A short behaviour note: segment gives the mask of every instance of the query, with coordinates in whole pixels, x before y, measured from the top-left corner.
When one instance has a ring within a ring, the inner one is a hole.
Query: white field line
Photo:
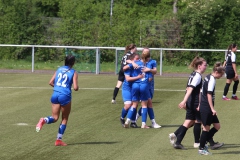
[[[44,89],[48,90],[52,90],[52,88],[50,87],[6,87],[0,86],[0,89],[37,89],[41,90]],[[185,92],[185,90],[181,90],[167,89],[154,89],[154,91],[173,92]],[[113,90],[113,88],[78,88],[81,90]],[[223,92],[223,89],[222,91],[218,90],[220,91],[214,91],[217,92]],[[240,91],[236,91],[239,92],[240,92]]]

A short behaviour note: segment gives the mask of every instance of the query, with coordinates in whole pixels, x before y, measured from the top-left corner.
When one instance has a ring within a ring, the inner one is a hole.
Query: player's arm
[[[78,91],[79,87],[78,86],[78,75],[76,71],[75,72],[73,78],[73,89],[76,91]]]
[[[214,108],[212,101],[212,94],[211,93],[207,93],[207,97],[209,105],[214,116],[215,115],[217,114]]]
[[[56,71],[50,80],[49,83],[50,86],[54,87],[54,82],[56,75]]]
[[[141,71],[146,72],[151,72],[154,76],[157,72],[157,69],[155,67],[152,69],[146,67]]]
[[[223,67],[225,67],[226,63],[226,59],[223,63]]]
[[[236,66],[236,63],[232,63],[232,66],[235,74],[235,78],[238,77]]]
[[[130,77],[129,75],[125,75],[125,78],[128,82],[137,80],[143,78],[144,75],[142,74],[140,74],[136,77]]]
[[[134,69],[137,69],[139,66],[133,61],[129,59],[125,61],[129,64],[132,64]]]
[[[184,97],[183,101],[179,103],[178,107],[181,109],[186,109],[185,106],[186,108],[186,103],[193,90],[193,87],[187,87],[185,96]]]
[[[201,88],[199,96],[199,103],[197,108],[196,109],[198,112],[200,108],[201,97],[202,91],[202,90]]]

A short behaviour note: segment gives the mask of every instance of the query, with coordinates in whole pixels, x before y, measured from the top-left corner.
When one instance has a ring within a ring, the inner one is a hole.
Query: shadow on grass
[[[156,104],[157,103],[162,103],[159,101],[152,101],[152,103]]]
[[[176,125],[161,125],[162,127],[167,128],[174,127],[178,127],[182,125],[180,124]]]
[[[71,143],[67,145],[80,145],[82,144],[86,145],[90,145],[103,144],[108,144],[106,145],[118,143],[120,142],[83,142],[79,143]]]
[[[218,150],[226,150],[232,148],[240,148],[240,144],[223,144],[225,145]],[[216,154],[240,154],[240,151],[223,151],[225,152],[217,153],[213,153]]]

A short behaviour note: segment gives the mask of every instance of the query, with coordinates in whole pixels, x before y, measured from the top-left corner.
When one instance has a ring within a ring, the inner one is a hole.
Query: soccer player
[[[61,67],[59,67],[52,77],[49,83],[53,88],[53,92],[51,97],[52,109],[52,116],[41,118],[36,126],[36,131],[39,132],[42,128],[42,127],[45,123],[49,124],[57,122],[59,118],[60,112],[62,112],[62,120],[59,127],[57,136],[57,140],[55,142],[55,146],[66,146],[67,144],[62,141],[62,137],[65,131],[69,116],[71,108],[71,88],[73,83],[73,89],[78,92],[78,75],[76,71],[72,68],[75,62],[75,57],[71,55],[68,55],[65,59],[65,65]]]
[[[113,97],[111,103],[114,104],[116,103],[116,97],[118,93],[119,89],[121,86],[125,78],[124,74],[123,67],[129,63],[131,63],[130,59],[129,61],[129,57],[133,52],[134,54],[137,50],[136,46],[135,44],[131,44],[125,47],[125,52],[123,57],[122,58],[121,62],[121,66],[118,76],[118,81],[116,87],[114,89],[113,93]],[[132,63],[135,69],[138,66],[134,63]]]
[[[227,95],[230,86],[232,82],[233,80],[234,82],[233,88],[232,95],[231,99],[235,100],[239,100],[239,99],[236,95],[237,87],[238,89],[239,80],[237,72],[236,63],[236,56],[234,52],[238,51],[237,50],[237,45],[235,44],[231,44],[228,48],[228,49],[223,66],[225,67],[226,77],[227,78],[226,83],[224,90],[223,97],[222,95],[222,100],[231,100],[225,96]]]
[[[126,116],[130,107],[132,106],[132,96],[131,91],[132,85],[132,81],[137,80],[143,78],[143,77],[142,73],[135,77],[130,77],[129,71],[126,71],[131,69],[129,68],[133,68],[132,64],[130,62],[129,64],[123,67],[124,73],[126,78],[125,79],[122,86],[122,96],[124,103],[124,107],[122,109],[120,121],[122,126],[124,127],[125,119],[124,119]],[[135,53],[134,53],[128,58],[133,61],[138,61],[139,59],[139,55]],[[138,128],[137,124],[135,122],[135,117],[134,117],[130,119],[132,120],[132,121],[130,125],[133,128]]]
[[[203,82],[201,98],[200,106],[200,110],[201,118],[203,129],[200,140],[200,144],[198,153],[202,155],[209,155],[211,154],[208,150],[206,146],[205,147],[206,142],[213,138],[214,134],[220,129],[220,125],[214,105],[215,95],[215,91],[216,79],[219,79],[224,73],[224,67],[222,67],[220,62],[216,62],[213,68],[213,72],[205,77],[204,81]],[[223,145],[223,143],[215,143],[211,144],[210,142],[210,147],[213,149],[217,149]],[[210,129],[211,124],[214,126]],[[214,148],[211,147],[215,146],[214,147]]]
[[[184,123],[173,133],[169,133],[170,142],[176,150],[177,149],[185,149],[183,145],[181,143],[188,129],[189,128],[195,123],[197,110],[196,109],[199,105],[199,96],[202,85],[202,79],[201,75],[206,71],[207,65],[206,60],[202,58],[197,56],[193,60],[190,65],[190,67],[195,70],[190,74],[190,75],[187,83],[185,95],[183,100],[179,103],[178,107],[181,109],[185,109],[186,111],[186,117]]]
[[[150,99],[149,97],[147,105],[148,113],[149,117],[152,123],[152,128],[161,128],[161,126],[160,125],[156,123],[153,109],[152,100],[154,93],[154,76],[157,72],[157,64],[156,60],[150,59],[149,60],[146,64],[146,69],[145,71],[151,72],[153,76],[151,77],[153,78],[149,78],[149,85]],[[136,121],[137,121],[139,117],[140,117],[142,112],[142,108],[140,108],[137,114],[135,122]]]
[[[124,126],[128,129],[129,125],[131,118],[137,116],[133,114],[135,114],[138,106],[138,103],[141,99],[142,111],[142,123],[141,128],[150,128],[146,125],[147,117],[147,103],[150,96],[149,89],[149,83],[148,85],[149,80],[152,76],[152,73],[150,72],[142,72],[142,70],[144,70],[146,66],[146,62],[149,61],[150,57],[150,51],[148,48],[144,48],[142,52],[141,59],[140,61],[135,61],[135,62],[138,66],[142,66],[140,68],[136,69],[131,68],[129,71],[131,73],[125,73],[129,75],[129,77],[136,77],[140,74],[143,74],[143,78],[133,81],[132,86],[132,91],[131,89],[132,95],[132,105],[130,109],[128,110],[127,119]],[[126,76],[126,80],[128,81],[128,76]]]

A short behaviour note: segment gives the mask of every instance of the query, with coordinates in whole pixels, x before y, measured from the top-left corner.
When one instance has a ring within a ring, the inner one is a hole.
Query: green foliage
[[[0,44],[30,44],[53,45],[86,46],[126,46],[127,44],[134,43],[138,46],[142,47],[159,48],[188,48],[211,49],[222,49],[234,42],[238,44],[240,37],[239,30],[240,14],[238,11],[240,4],[237,0],[232,0],[228,2],[224,0],[200,0],[196,1],[192,0],[124,0],[114,1],[112,8],[112,17],[110,14],[111,4],[111,0],[84,0],[80,1],[72,0],[32,0],[12,1],[2,0],[0,3]],[[176,52],[166,52],[164,56],[166,63],[178,65],[184,65],[192,59],[195,54],[188,52],[174,53]],[[23,59],[31,56],[31,49],[7,48],[1,48],[0,59]],[[64,55],[63,51],[57,49],[49,51],[46,49],[37,49],[36,54],[38,61],[50,61],[57,60]],[[197,53],[199,56],[203,55],[205,59],[209,60],[209,64],[213,64],[216,60],[223,61],[223,53]],[[101,60],[109,62],[114,61],[114,54],[108,51],[102,51]],[[174,2],[177,2],[178,13],[174,15],[172,11]]]
[[[236,29],[240,27],[239,18],[239,13],[236,9],[240,7],[240,3],[236,0],[228,2],[224,0],[217,0],[219,1],[209,0],[206,4],[206,0],[190,1],[182,0],[180,4],[179,4],[182,9],[179,15],[179,19],[182,24],[182,39],[184,43],[184,48],[199,48],[206,49],[227,48],[229,44],[234,42],[239,43],[240,34],[240,30]],[[218,53],[220,54],[213,53],[205,54],[205,59],[208,59],[210,64],[212,64],[217,60],[222,62],[224,53]]]

